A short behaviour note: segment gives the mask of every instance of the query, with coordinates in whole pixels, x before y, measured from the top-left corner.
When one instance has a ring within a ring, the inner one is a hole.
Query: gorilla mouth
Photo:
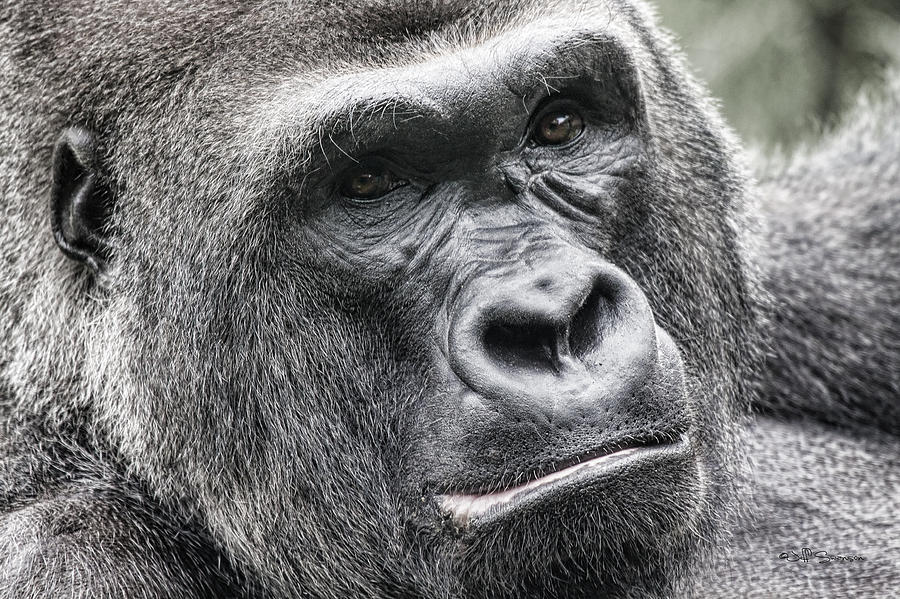
[[[528,482],[502,491],[479,494],[444,494],[437,497],[440,506],[457,524],[466,525],[473,521],[501,515],[565,488],[577,487],[607,475],[619,467],[640,460],[675,452],[687,444],[683,437],[674,442],[651,441],[641,444],[620,445],[611,451],[587,454],[592,457],[581,457],[575,464],[565,465]]]

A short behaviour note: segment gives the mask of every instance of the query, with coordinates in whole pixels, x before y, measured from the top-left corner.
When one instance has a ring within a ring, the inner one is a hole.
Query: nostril
[[[446,356],[451,375],[482,399],[489,409],[509,406],[511,423],[514,413],[525,425],[531,417],[544,418],[545,413],[558,414],[566,422],[568,406],[579,409],[601,402],[625,401],[658,366],[657,329],[649,303],[637,284],[618,268],[599,262],[571,265],[554,261],[536,272],[532,270],[473,280],[448,310]]]
[[[482,339],[484,348],[488,356],[494,361],[511,368],[527,370],[535,370],[556,371],[558,358],[558,332],[551,326],[536,321],[520,324],[502,323],[492,323],[485,328]]]
[[[602,279],[596,282],[590,293],[572,319],[569,337],[572,354],[577,358],[581,358],[602,343],[604,330],[609,326],[614,317],[616,309],[613,289],[608,289]]]

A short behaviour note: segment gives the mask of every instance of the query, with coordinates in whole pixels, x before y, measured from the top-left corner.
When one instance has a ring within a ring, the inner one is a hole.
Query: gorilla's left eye
[[[546,112],[538,119],[533,136],[533,140],[540,145],[561,145],[576,139],[583,131],[585,126],[583,118],[574,108],[566,106],[552,109]]]
[[[359,164],[346,172],[342,177],[340,188],[341,193],[347,198],[365,201],[376,199],[403,185],[404,181],[397,179],[387,166],[378,162],[368,162]]]

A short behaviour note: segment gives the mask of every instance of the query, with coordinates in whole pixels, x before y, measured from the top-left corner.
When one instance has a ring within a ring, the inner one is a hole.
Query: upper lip
[[[494,490],[469,492],[447,493],[436,496],[441,508],[459,522],[466,522],[471,518],[481,516],[489,512],[494,508],[517,502],[536,491],[549,487],[555,482],[570,478],[580,471],[607,465],[612,461],[617,461],[643,449],[673,444],[682,438],[680,434],[667,434],[637,439],[625,440],[605,445],[600,448],[560,462],[556,462],[549,467],[537,470],[524,482]]]

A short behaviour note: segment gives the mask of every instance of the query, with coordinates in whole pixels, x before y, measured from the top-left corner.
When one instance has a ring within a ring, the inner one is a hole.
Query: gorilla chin
[[[557,597],[634,596],[647,597],[666,596],[677,577],[678,565],[698,555],[697,534],[704,490],[696,483],[700,479],[697,463],[682,442],[657,446],[627,449],[594,460],[607,463],[592,465],[587,461],[582,469],[561,479],[516,493],[502,505],[493,504],[482,514],[470,515],[486,497],[482,495],[471,501],[464,496],[445,497],[443,506],[458,515],[469,509],[469,520],[460,526],[455,517],[451,524],[457,540],[452,552],[458,575],[469,597]]]

